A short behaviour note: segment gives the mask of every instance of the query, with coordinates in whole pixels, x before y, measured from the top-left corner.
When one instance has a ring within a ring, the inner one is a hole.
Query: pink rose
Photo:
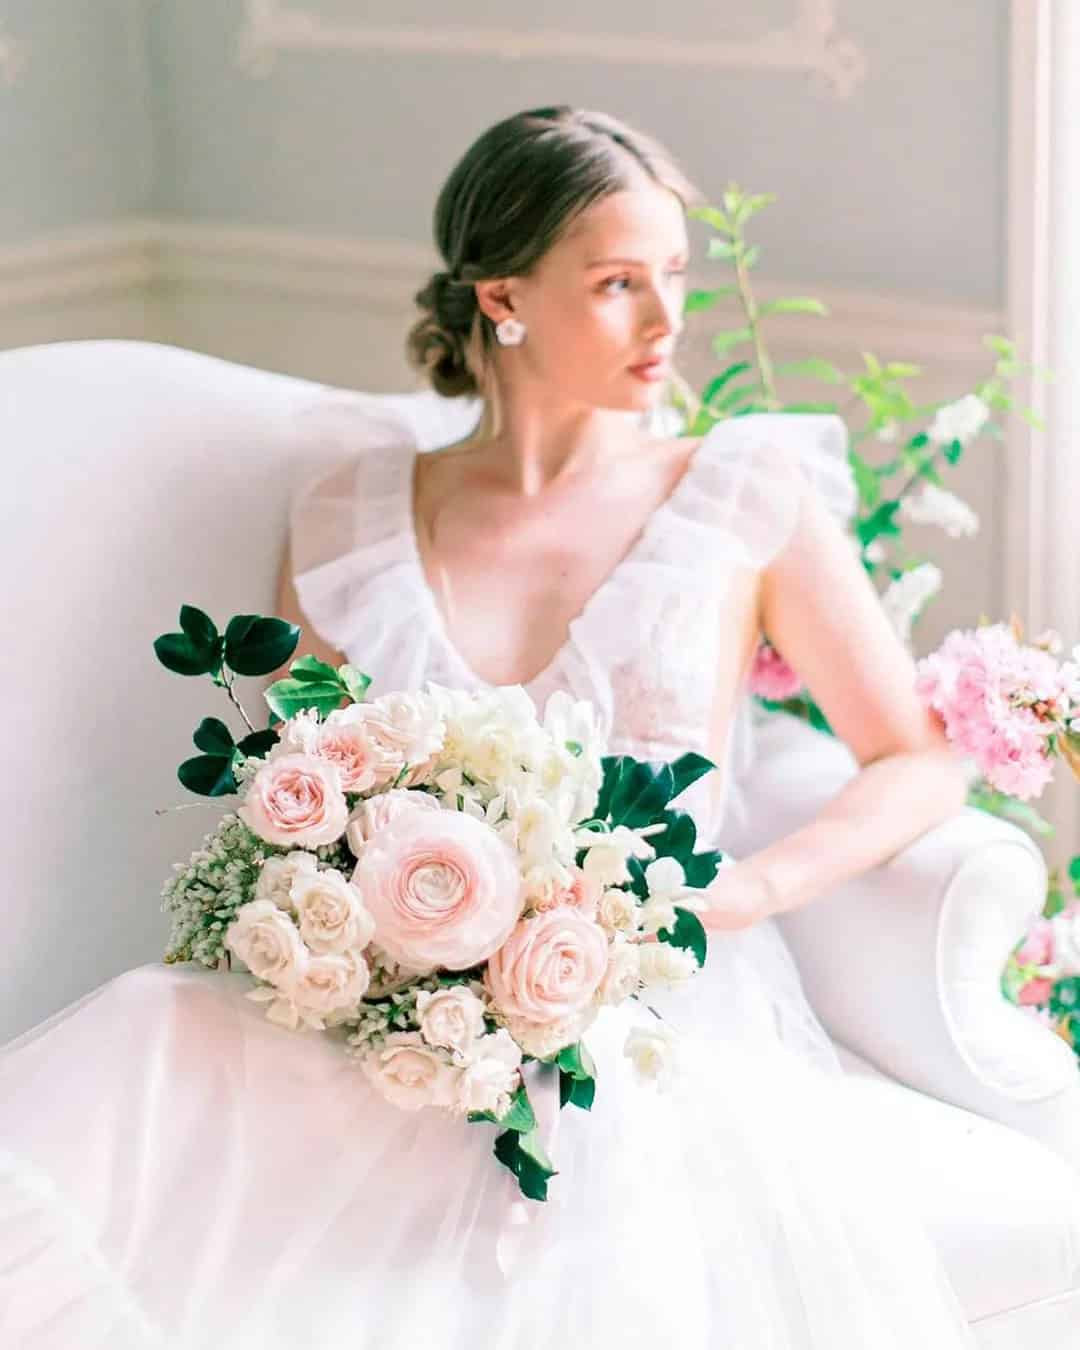
[[[1021,965],[1047,966],[1054,960],[1054,927],[1049,919],[1039,918],[1032,924],[1022,945],[1017,949],[1016,958]]]
[[[522,911],[523,893],[516,852],[485,821],[442,807],[438,811],[404,810],[366,844],[352,876],[375,922],[375,941],[394,961],[414,969],[465,970],[488,958],[506,939]]]
[[[353,715],[362,704],[331,712],[320,728],[313,752],[337,764],[341,772],[342,790],[349,792],[366,791],[375,785],[390,766],[395,773],[400,764],[395,766],[365,719]]]
[[[1051,979],[1041,978],[1033,978],[1021,987],[1017,997],[1020,1005],[1038,1005],[1045,1004],[1050,998],[1054,983]]]
[[[356,805],[349,818],[346,830],[346,840],[355,857],[359,857],[367,842],[375,835],[385,828],[404,810],[418,808],[422,810],[443,810],[441,803],[433,794],[421,791],[400,788],[388,790],[366,799]]]
[[[490,959],[485,975],[486,985],[500,1011],[508,1017],[520,1017],[539,1024],[556,1021],[577,1013],[590,1003],[606,973],[608,965],[608,940],[602,928],[571,906],[550,910],[518,923],[503,946]]]
[[[334,763],[314,755],[295,753],[268,760],[251,779],[243,803],[237,808],[237,816],[260,838],[277,845],[315,847],[334,842],[342,836],[348,817],[348,809],[341,786],[340,771]]]

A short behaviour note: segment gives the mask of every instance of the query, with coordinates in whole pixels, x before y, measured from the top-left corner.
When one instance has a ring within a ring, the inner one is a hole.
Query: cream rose
[[[445,727],[437,701],[427,694],[414,691],[388,693],[367,703],[355,705],[357,709],[362,709],[366,733],[381,756],[381,765],[376,773],[375,786],[382,787],[394,783],[406,765],[410,766],[404,782],[404,786],[413,786],[427,780],[435,757],[444,745]]]
[[[661,1088],[669,1086],[677,1071],[677,1040],[671,1029],[658,1021],[647,1027],[635,1027],[628,1034],[623,1053],[629,1058],[642,1078],[656,1083]]]
[[[368,1051],[360,1060],[361,1068],[378,1091],[393,1105],[408,1110],[418,1110],[426,1106],[454,1107],[457,1095],[457,1084],[461,1071],[448,1063],[441,1053],[427,1046],[417,1032],[395,1032],[387,1036],[381,1044]]]
[[[610,932],[634,933],[639,928],[639,906],[633,893],[617,887],[608,887],[603,890],[597,908],[597,920],[604,929]]]
[[[608,940],[602,929],[575,909],[564,906],[521,921],[489,961],[485,974],[486,985],[500,1011],[506,1016],[520,1017],[535,1022],[552,1022],[580,1012],[594,996],[608,966]]]
[[[675,989],[694,976],[700,968],[692,951],[675,947],[668,943],[660,942],[641,946],[639,953],[640,977],[646,986],[661,985]]]
[[[611,1005],[618,1004],[637,993],[640,985],[640,949],[637,944],[621,939],[611,945],[607,969],[598,991],[601,1002]]]
[[[317,953],[339,953],[365,947],[374,935],[374,922],[363,903],[360,893],[339,870],[327,868],[310,875],[302,871],[292,883],[291,894],[301,937],[311,951]]]
[[[479,1111],[491,1112],[499,1118],[509,1109],[512,1097],[520,1084],[519,1072],[523,1053],[506,1029],[500,1029],[476,1042],[470,1062],[464,1066],[456,1085],[457,1090],[455,1109],[460,1113]]]
[[[351,1010],[363,999],[369,984],[369,969],[362,956],[352,952],[316,954],[310,957],[290,992],[290,996],[302,1010],[322,1019],[330,1014]]]
[[[596,1018],[599,1009],[594,1003],[579,1013],[556,1021],[543,1023],[524,1018],[510,1017],[506,1019],[506,1029],[525,1053],[540,1059],[549,1059],[565,1046],[577,1043]]]
[[[309,955],[290,916],[268,900],[254,900],[240,907],[225,934],[225,943],[257,978],[270,982],[280,989],[290,991],[302,975]]]
[[[484,1035],[484,1002],[465,985],[455,985],[432,991],[422,990],[417,994],[416,1011],[423,1039],[431,1046],[441,1047],[464,1054],[470,1051],[475,1041]]]
[[[386,827],[401,811],[412,808],[424,810],[442,810],[441,802],[430,792],[398,788],[381,792],[358,803],[350,815],[346,830],[347,842],[355,857],[359,857],[365,845],[373,836]]]
[[[523,902],[521,880],[514,851],[484,822],[452,810],[405,812],[367,843],[352,875],[374,920],[377,943],[395,961],[413,968],[466,969],[490,957],[506,940],[520,914]]]
[[[253,896],[257,900],[269,900],[282,910],[291,910],[293,906],[291,890],[293,882],[301,875],[315,875],[319,869],[314,855],[303,850],[296,850],[284,856],[271,856],[262,863]]]
[[[258,770],[249,785],[244,801],[237,809],[237,815],[257,836],[273,844],[312,847],[332,843],[340,838],[346,826],[348,810],[336,765],[315,755],[293,753],[269,760]]]

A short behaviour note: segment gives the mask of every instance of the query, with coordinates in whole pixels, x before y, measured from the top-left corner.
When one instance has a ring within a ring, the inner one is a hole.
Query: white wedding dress
[[[975,1343],[934,1247],[892,1175],[893,1164],[843,1109],[844,1077],[829,1040],[811,1012],[779,929],[772,920],[711,940],[706,968],[688,989],[650,999],[681,1034],[681,1072],[667,1093],[641,1083],[622,1051],[628,1028],[653,1016],[639,1003],[604,1010],[585,1038],[599,1067],[594,1110],[552,1110],[551,1083],[535,1070],[534,1089],[557,1169],[546,1205],[516,1198],[516,1183],[491,1155],[495,1127],[391,1108],[331,1041],[275,1027],[244,994],[247,977],[188,967],[143,966],[95,990],[0,1051],[0,1344],[7,1350],[82,1350],[180,1346],[201,1350],[551,1350],[552,1346],[709,1350],[947,1350]],[[847,491],[842,427],[836,418],[770,415],[720,424],[701,443],[685,476],[578,618],[563,648],[529,690],[539,702],[557,687],[596,701],[612,751],[655,760],[703,749],[728,575],[767,562],[791,529],[802,490]],[[292,522],[298,596],[313,627],[374,678],[372,693],[438,682],[475,687],[481,683],[449,641],[419,564],[410,503],[412,455],[403,448],[360,451],[297,497]],[[717,846],[704,778],[676,802],[696,814],[700,848]],[[750,752],[751,728],[743,707],[728,736],[728,767]]]

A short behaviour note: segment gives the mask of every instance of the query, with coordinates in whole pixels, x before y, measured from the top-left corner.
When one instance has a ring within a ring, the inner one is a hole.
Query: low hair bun
[[[408,334],[406,349],[411,364],[425,372],[433,388],[444,397],[472,396],[478,392],[478,384],[468,364],[467,350],[477,309],[474,288],[447,271],[436,271],[414,296],[415,302],[423,312]]]

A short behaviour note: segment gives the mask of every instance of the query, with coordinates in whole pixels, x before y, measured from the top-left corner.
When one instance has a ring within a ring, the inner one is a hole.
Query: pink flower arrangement
[[[916,685],[919,695],[941,716],[950,742],[973,759],[990,786],[1022,801],[1039,795],[1053,776],[1053,755],[1063,753],[1075,770],[1077,714],[1080,697],[1080,668],[1075,661],[1059,664],[1047,649],[1021,643],[1017,626],[998,624],[951,632],[937,651],[918,663]]]
[[[771,644],[762,641],[758,647],[751,665],[748,677],[748,687],[752,694],[770,701],[781,702],[797,696],[804,688],[802,679]]]

